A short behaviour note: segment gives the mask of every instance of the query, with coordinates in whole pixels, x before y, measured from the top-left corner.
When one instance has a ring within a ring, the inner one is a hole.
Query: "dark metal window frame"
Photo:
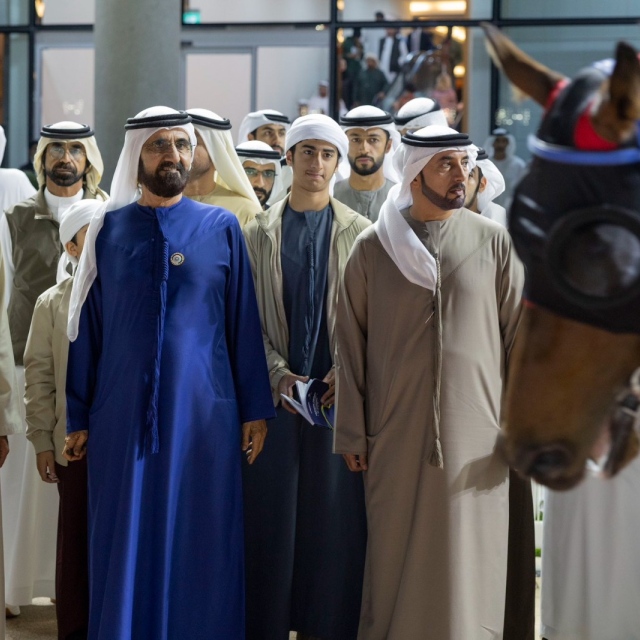
[[[330,103],[332,107],[332,114],[335,118],[338,113],[338,100],[337,81],[338,55],[337,36],[339,30],[356,27],[367,28],[378,28],[382,26],[392,28],[415,28],[415,21],[345,21],[339,19],[338,0],[332,0],[329,22],[254,22],[182,24],[183,33],[193,30],[213,30],[230,28],[261,29],[288,27],[307,29],[321,26],[329,32],[329,40],[334,44],[330,48]],[[478,27],[482,22],[489,21],[500,27],[596,26],[636,25],[640,24],[640,16],[607,18],[534,18],[506,19],[502,17],[501,6],[503,0],[493,0],[491,17],[486,19],[430,20],[421,21],[421,26],[429,27],[446,26],[458,26],[464,28]],[[29,41],[29,94],[31,98],[29,102],[29,119],[30,131],[34,130],[35,107],[34,105],[36,81],[35,76],[35,46],[37,33],[51,31],[66,32],[93,32],[93,24],[66,24],[46,25],[38,24],[35,8],[35,1],[31,0],[29,4],[29,25],[0,25],[0,34],[27,34]],[[490,128],[495,127],[495,116],[499,103],[499,87],[500,79],[498,70],[492,62],[490,89]],[[178,0],[177,5],[182,6]]]

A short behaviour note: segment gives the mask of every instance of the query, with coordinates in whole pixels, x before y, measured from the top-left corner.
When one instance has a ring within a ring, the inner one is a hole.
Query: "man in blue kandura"
[[[242,640],[244,636],[244,575],[241,458],[252,464],[263,447],[267,419],[274,415],[252,276],[238,219],[226,210],[182,198],[196,141],[189,114],[156,106],[127,121],[124,147],[114,175],[111,201],[93,217],[70,300],[69,327],[70,346],[67,382],[68,421],[66,455],[72,461],[87,453],[89,482],[90,639],[95,640]]]

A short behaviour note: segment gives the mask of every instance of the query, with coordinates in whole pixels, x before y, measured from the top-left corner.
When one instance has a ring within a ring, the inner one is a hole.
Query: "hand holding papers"
[[[292,407],[311,424],[331,429],[333,429],[335,408],[335,405],[327,406],[322,405],[321,399],[325,393],[329,390],[329,386],[326,382],[316,379],[312,379],[308,382],[297,381],[293,387],[294,393],[298,399],[292,398],[284,394],[281,394],[282,399]]]

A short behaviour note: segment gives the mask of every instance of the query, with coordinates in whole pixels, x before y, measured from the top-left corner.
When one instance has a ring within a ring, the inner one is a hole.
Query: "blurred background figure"
[[[378,66],[378,60],[376,55],[368,52],[365,58],[366,66],[361,71],[357,79],[354,91],[354,105],[375,105],[384,97],[384,93],[387,86],[387,79],[385,75]]]
[[[317,94],[309,98],[307,102],[308,114],[314,113],[330,115],[331,111],[329,103],[329,85],[328,81],[320,81],[318,85],[318,90]],[[347,110],[344,101],[341,99],[339,103],[339,114],[344,115]]]
[[[457,124],[459,105],[458,96],[453,84],[452,76],[443,68],[436,80],[435,88],[430,93],[430,97],[438,103],[444,112],[449,126],[453,127]]]
[[[398,29],[392,28],[387,28],[385,37],[380,40],[378,52],[379,52],[380,68],[384,73],[389,84],[393,82],[401,69],[403,59],[407,56],[408,52],[407,44],[405,40],[401,35]]]
[[[33,162],[36,151],[37,150],[38,140],[31,140],[29,144],[29,161],[18,168],[26,174],[29,180],[36,190],[38,187],[37,176],[35,171]],[[0,155],[0,163],[2,159]]]
[[[508,210],[513,196],[513,191],[520,180],[523,176],[526,170],[526,162],[521,158],[516,155],[516,142],[514,136],[508,133],[506,129],[500,127],[493,130],[492,135],[485,141],[484,148],[495,165],[499,170],[503,176],[505,181],[505,191],[494,201]]]
[[[405,83],[403,91],[398,98],[393,104],[393,111],[397,112],[408,102],[416,98],[416,94],[415,93],[416,89],[414,84],[410,82]]]
[[[362,40],[365,53],[369,51],[378,52],[380,40],[385,37],[386,33],[385,29],[382,24],[380,28],[367,28],[362,30]],[[375,21],[382,23],[386,20],[385,14],[381,11],[375,11]]]
[[[346,65],[342,77],[342,96],[347,108],[351,108],[354,100],[354,88],[359,75],[362,70],[362,63],[364,56],[364,46],[362,40],[360,28],[354,28],[352,35],[347,37],[344,42],[342,48],[342,57]]]
[[[407,45],[409,52],[427,51],[433,49],[434,45],[430,29],[424,27],[416,26],[407,37]],[[414,19],[419,22],[418,18]]]
[[[0,216],[4,215],[5,210],[35,194],[36,190],[32,185],[27,177],[21,170],[15,169],[0,169]],[[6,145],[6,138],[3,127],[0,125],[0,165],[2,162]]]

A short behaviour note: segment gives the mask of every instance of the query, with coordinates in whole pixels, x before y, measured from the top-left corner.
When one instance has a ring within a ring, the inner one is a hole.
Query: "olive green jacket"
[[[275,406],[279,403],[278,384],[283,376],[290,373],[288,362],[289,333],[283,299],[283,280],[281,262],[281,242],[282,216],[289,200],[288,196],[260,214],[243,229],[254,279],[272,392]],[[329,256],[327,302],[327,323],[332,354],[335,350],[335,314],[340,281],[351,249],[357,237],[372,222],[331,197],[330,203],[334,211]]]

